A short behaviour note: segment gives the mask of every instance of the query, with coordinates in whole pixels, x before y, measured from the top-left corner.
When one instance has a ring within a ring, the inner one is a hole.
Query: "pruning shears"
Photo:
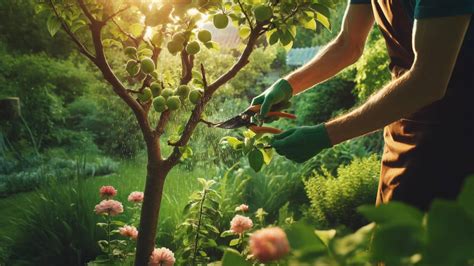
[[[263,133],[278,134],[283,131],[277,128],[262,126],[264,122],[264,119],[259,118],[258,114],[259,114],[261,106],[259,105],[253,105],[248,108],[243,112],[225,121],[218,123],[214,123],[206,121],[201,119],[201,121],[205,123],[209,126],[227,129],[233,129],[242,127],[246,127],[255,133]],[[289,113],[277,111],[270,111],[265,118],[279,118],[296,119],[295,115]]]

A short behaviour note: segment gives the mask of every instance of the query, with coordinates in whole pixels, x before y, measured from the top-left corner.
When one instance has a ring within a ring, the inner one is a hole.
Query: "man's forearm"
[[[360,56],[361,51],[355,48],[350,46],[349,42],[340,36],[333,41],[328,45],[313,59],[305,65],[288,75],[285,79],[289,81],[293,89],[293,93],[296,94],[305,90],[332,77],[348,66],[354,63]]]
[[[326,123],[327,130],[332,143],[334,145],[349,139],[367,134],[379,129],[403,117],[405,117],[417,111],[423,107],[441,98],[441,95],[429,91],[430,88],[424,84],[421,77],[413,71],[409,71],[404,75],[397,79],[391,82],[371,97],[366,103],[347,114]]]

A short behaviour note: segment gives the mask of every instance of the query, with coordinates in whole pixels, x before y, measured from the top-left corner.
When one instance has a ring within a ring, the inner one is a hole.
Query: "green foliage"
[[[326,121],[331,118],[336,114],[352,107],[355,102],[354,96],[352,94],[354,83],[346,80],[340,77],[336,77],[317,86],[299,95],[295,98],[296,102],[294,104],[296,110],[295,111],[298,115],[298,122],[301,124],[317,124]]]
[[[387,54],[385,42],[378,28],[375,28],[370,35],[364,53],[355,65],[356,72],[355,81],[356,85],[354,91],[358,98],[361,102],[365,101],[368,97],[376,91],[382,88],[385,84],[389,82],[391,78],[388,68],[389,63],[389,59]]]
[[[202,190],[194,192],[190,197],[190,200],[184,209],[185,221],[177,227],[177,240],[182,248],[179,255],[181,263],[188,265],[199,265],[208,263],[210,261],[209,252],[217,247],[216,238],[220,232],[216,225],[218,221],[223,216],[219,208],[219,202],[221,198],[218,192],[212,188],[216,181],[199,178],[198,181],[202,186]]]
[[[336,226],[342,224],[352,228],[357,228],[365,223],[365,219],[356,213],[356,208],[363,204],[374,203],[377,189],[380,167],[379,159],[374,155],[367,158],[359,158],[355,159],[348,165],[339,167],[337,171],[337,177],[326,171],[321,174],[316,173],[305,182],[305,188],[311,203],[311,207],[308,212],[309,218],[313,219],[319,228],[327,228]]]
[[[75,178],[83,178],[106,175],[116,172],[118,169],[118,163],[108,158],[99,158],[89,161],[85,158],[73,160],[55,158],[51,159],[43,158],[45,159],[36,158],[35,160],[23,161],[18,161],[14,167],[8,172],[0,173],[0,196],[3,197],[16,193],[30,191],[42,186],[57,184],[63,184]]]

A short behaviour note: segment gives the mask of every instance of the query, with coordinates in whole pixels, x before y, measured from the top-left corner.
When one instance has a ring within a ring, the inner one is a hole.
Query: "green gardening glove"
[[[292,96],[293,90],[289,82],[283,79],[280,79],[274,83],[274,84],[252,100],[251,105],[256,105],[260,104],[261,106],[260,114],[263,118],[269,112],[272,106],[281,103],[288,101]]]
[[[282,133],[274,136],[271,143],[272,147],[275,148],[276,152],[295,162],[301,163],[306,161],[323,150],[332,146],[331,142],[324,124],[320,124],[315,126],[306,126],[293,128]]]

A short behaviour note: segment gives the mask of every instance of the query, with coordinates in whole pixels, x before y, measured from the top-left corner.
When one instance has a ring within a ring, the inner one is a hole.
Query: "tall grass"
[[[96,241],[105,237],[95,224],[101,219],[93,211],[94,207],[100,200],[97,190],[103,185],[112,185],[117,188],[118,192],[116,199],[124,203],[126,211],[117,218],[128,223],[132,214],[126,207],[130,206],[127,202],[128,194],[133,191],[143,191],[145,180],[145,165],[142,160],[123,163],[117,174],[83,180],[79,179],[66,184],[58,184],[30,193],[27,200],[16,208],[22,213],[8,224],[14,223],[16,228],[21,228],[17,233],[4,236],[2,241],[9,242],[11,253],[6,265],[82,265],[97,256],[100,252]],[[203,170],[196,169],[191,173],[177,168],[170,173],[165,185],[163,203],[160,215],[160,223],[157,241],[157,245],[171,247],[173,238],[171,234],[181,219],[181,211],[187,202],[189,195],[199,187],[196,181],[196,177],[207,177]]]

